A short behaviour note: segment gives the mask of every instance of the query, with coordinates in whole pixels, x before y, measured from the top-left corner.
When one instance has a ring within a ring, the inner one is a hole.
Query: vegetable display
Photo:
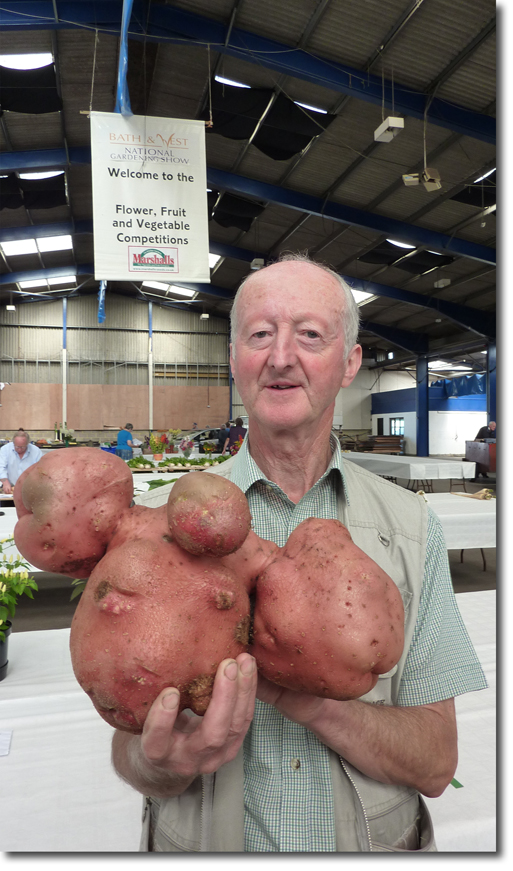
[[[222,660],[248,650],[255,656],[259,673],[280,686],[328,698],[349,699],[362,697],[399,660],[403,647],[404,612],[400,592],[388,575],[353,543],[348,530],[338,521],[311,518],[298,525],[283,548],[254,534],[247,499],[237,486],[220,476],[207,473],[185,475],[173,485],[167,504],[158,508],[132,505],[131,471],[119,457],[89,448],[78,448],[72,452],[48,454],[22,474],[15,488],[14,498],[19,519],[14,532],[17,548],[32,564],[43,570],[89,577],[71,624],[70,649],[75,676],[103,718],[116,728],[140,734],[149,708],[163,688],[174,685],[180,692],[180,709],[188,708],[201,716],[208,706],[217,667]]]

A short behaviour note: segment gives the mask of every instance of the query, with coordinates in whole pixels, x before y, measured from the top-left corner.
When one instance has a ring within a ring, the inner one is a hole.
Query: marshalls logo
[[[133,272],[150,271],[173,273],[178,272],[178,248],[148,248],[141,246],[128,246],[129,262],[129,271]]]

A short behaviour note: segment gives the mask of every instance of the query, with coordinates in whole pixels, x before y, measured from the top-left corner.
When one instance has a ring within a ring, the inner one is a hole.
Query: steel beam
[[[428,335],[421,333],[416,333],[393,327],[365,320],[361,322],[361,329],[372,333],[411,353],[418,354],[427,354],[429,348]]]
[[[489,264],[496,265],[496,253],[495,249],[370,212],[252,179],[218,169],[207,167],[207,181],[210,186],[281,205],[297,211],[331,219],[344,224],[363,227],[417,246],[421,246],[453,256],[460,256]],[[60,169],[74,163],[90,163],[90,148],[69,148],[68,153],[63,149],[27,152],[7,152],[0,156],[0,172],[16,172],[40,169]]]
[[[460,256],[494,265],[496,261],[496,253],[494,249],[398,220],[306,194],[234,174],[223,170],[207,167],[207,182],[209,186],[252,197],[296,210],[343,223],[363,227],[416,246],[421,246],[453,256]]]
[[[417,358],[416,375],[416,456],[429,457],[429,396],[428,359],[426,355],[422,355]]]
[[[78,275],[87,275],[94,276],[94,265],[92,264],[85,264],[42,268],[38,269],[4,273],[0,275],[0,285],[16,283],[33,279],[43,278],[48,279],[68,276],[70,272],[74,272]]]
[[[495,314],[437,298],[415,293],[404,289],[362,280],[343,274],[342,276],[353,290],[360,290],[378,296],[384,296],[402,302],[435,310],[450,320],[479,335],[490,338],[494,338],[496,334],[496,325]]]
[[[145,0],[135,0],[129,31],[129,38],[179,44],[210,45],[220,53],[258,65],[388,109],[392,109],[397,113],[422,120],[428,104],[427,118],[430,123],[494,144],[496,140],[496,123],[494,118],[435,98],[414,90],[365,71],[318,57],[306,51],[233,27],[227,42],[227,25],[174,6],[152,4],[149,9]],[[4,29],[67,29],[89,27],[105,33],[120,34],[123,0],[83,0],[72,2],[61,0],[20,0],[6,0],[0,11],[0,27]]]

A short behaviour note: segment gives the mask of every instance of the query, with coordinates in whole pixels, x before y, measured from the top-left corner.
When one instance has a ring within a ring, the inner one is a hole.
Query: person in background
[[[12,441],[4,445],[0,450],[0,479],[4,493],[10,494],[16,482],[23,471],[39,461],[43,455],[42,451],[35,445],[31,443],[29,434],[24,429],[19,429],[13,436]]]
[[[141,849],[157,852],[427,852],[436,851],[432,822],[422,795],[437,797],[454,777],[457,761],[456,695],[485,688],[487,683],[456,603],[441,524],[425,499],[348,461],[331,432],[336,398],[354,379],[361,365],[362,349],[357,342],[358,310],[348,285],[336,273],[301,256],[281,260],[250,275],[238,291],[232,308],[230,361],[234,380],[249,418],[248,433],[238,453],[218,466],[216,473],[233,481],[247,496],[255,533],[282,546],[305,517],[341,520],[357,545],[387,572],[405,600],[405,646],[398,666],[379,679],[375,688],[360,699],[340,701],[285,689],[259,676],[254,658],[247,652],[219,664],[208,709],[202,718],[179,713],[179,689],[169,686],[154,700],[140,736],[115,730],[112,761],[119,775],[147,797]],[[166,486],[137,498],[137,504],[165,505],[169,493]],[[325,567],[326,589],[331,585],[329,567]]]
[[[232,447],[240,438],[244,439],[247,429],[243,427],[243,421],[239,416],[235,422],[235,426],[230,427],[228,437],[226,438],[222,453],[223,456],[228,449],[228,453]]]
[[[490,421],[487,425],[480,428],[474,440],[475,441],[483,441],[487,439],[496,439],[496,421]],[[487,470],[487,466],[481,463],[476,463],[476,477],[474,480],[477,482],[478,477],[488,478]]]
[[[218,453],[222,453],[224,449],[225,443],[229,436],[229,432],[231,424],[229,420],[220,429],[218,434],[217,451]]]
[[[133,425],[130,423],[126,423],[124,427],[117,433],[117,440],[116,455],[125,460],[132,459],[133,455],[133,449],[135,445],[132,436]]]
[[[488,439],[496,439],[496,421],[490,421],[489,424],[480,428],[474,440],[476,441]]]

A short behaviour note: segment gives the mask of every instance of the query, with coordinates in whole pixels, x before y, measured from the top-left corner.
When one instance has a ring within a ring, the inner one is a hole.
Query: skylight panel
[[[53,56],[51,52],[44,52],[42,53],[6,54],[0,54],[0,66],[21,70],[36,69],[53,63]]]

